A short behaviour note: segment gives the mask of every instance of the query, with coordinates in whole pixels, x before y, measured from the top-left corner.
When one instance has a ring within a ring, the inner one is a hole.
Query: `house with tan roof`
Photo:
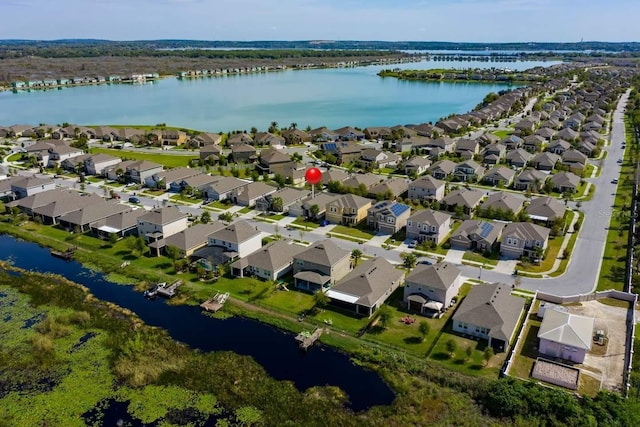
[[[367,225],[378,232],[392,235],[396,233],[407,224],[407,220],[411,213],[411,208],[407,205],[394,201],[386,200],[377,203],[369,208],[367,215]]]
[[[487,197],[478,210],[483,216],[492,217],[496,217],[502,219],[512,218],[515,216],[522,210],[525,200],[523,196],[521,195],[508,192],[495,192]]]
[[[212,144],[206,145],[201,147],[199,151],[199,157],[201,161],[206,162],[213,164],[218,162],[222,156],[222,149],[217,145]]]
[[[340,247],[331,240],[324,240],[313,243],[305,250],[295,255],[293,267],[295,283],[296,287],[302,289],[315,292],[321,289],[325,291],[350,272],[351,266],[350,251]]]
[[[243,144],[250,145],[254,143],[253,138],[249,134],[242,132],[236,133],[229,136],[227,140],[227,146],[232,147],[238,145],[245,145]]]
[[[277,280],[290,273],[293,269],[294,257],[306,249],[304,246],[282,240],[277,240],[267,244],[256,251],[248,255],[233,262],[230,266],[231,275],[238,277],[248,277],[255,276],[265,280]]]
[[[154,254],[159,257],[162,252],[167,252],[167,247],[171,246],[179,249],[179,254],[180,258],[189,257],[197,250],[207,246],[208,240],[208,236],[225,227],[225,224],[219,221],[205,224],[204,223],[196,224],[181,231],[164,238],[156,240],[148,245]]]
[[[527,222],[515,222],[507,225],[502,232],[502,239],[500,247],[500,252],[502,256],[514,259],[518,259],[526,257],[538,263],[543,258],[548,242],[550,231],[548,228],[535,224]]]
[[[257,200],[266,196],[274,193],[277,191],[277,187],[261,182],[250,182],[245,185],[237,188],[232,193],[231,198],[234,204],[251,207],[255,206]]]
[[[432,165],[429,169],[430,174],[437,179],[445,179],[453,173],[456,167],[456,163],[448,159],[444,159],[436,162],[432,164]]]
[[[553,190],[562,193],[576,193],[579,188],[581,179],[580,177],[571,172],[560,172],[550,177],[549,180],[551,184]]]
[[[473,189],[459,188],[459,189],[452,191],[441,200],[441,206],[443,210],[455,211],[456,207],[461,206],[465,214],[469,215],[478,207],[485,194],[482,190]]]
[[[295,203],[289,207],[289,216],[302,217],[313,220],[318,220],[325,217],[327,205],[331,202],[341,197],[342,195],[324,192],[316,192],[313,198],[310,196]],[[312,213],[314,204],[317,208],[317,214],[313,215]]]
[[[373,200],[352,194],[344,194],[326,204],[326,212],[325,216],[326,220],[334,224],[355,225],[366,218],[368,210],[371,206]]]
[[[90,230],[92,223],[120,213],[132,210],[130,207],[111,200],[105,200],[98,196],[94,196],[91,200],[87,200],[77,206],[77,208],[59,217],[59,223],[62,228],[72,231],[76,230],[82,233]],[[88,199],[90,197],[83,196]]]
[[[410,181],[404,178],[389,178],[369,188],[369,195],[378,199],[383,198],[389,198],[402,196],[406,194],[408,190],[409,183]]]
[[[261,198],[256,201],[256,210],[263,212],[282,212],[287,213],[292,205],[310,196],[310,191],[291,187],[284,187],[276,191]],[[277,206],[273,201],[279,199]]]
[[[179,168],[169,169],[156,173],[145,179],[145,186],[149,188],[156,188],[165,190],[170,189],[172,183],[183,182],[187,179],[201,174],[200,169],[180,167]]]
[[[265,146],[265,145],[274,147],[275,146],[285,146],[285,138],[274,134],[270,132],[257,132],[253,137],[255,145],[261,146]]]
[[[289,129],[281,132],[287,144],[298,144],[311,141],[311,136],[307,133],[299,129]]]
[[[564,217],[566,209],[565,204],[555,198],[548,196],[543,197],[539,197],[532,199],[528,206],[526,207],[525,211],[530,218],[534,221],[545,223],[548,227],[557,219]]]
[[[350,178],[349,173],[341,169],[332,168],[332,169],[326,171],[322,173],[322,177],[321,184],[326,185],[330,182],[342,182]]]
[[[405,273],[397,268],[383,257],[376,257],[363,262],[343,278],[339,282],[326,292],[331,304],[337,305],[351,310],[357,315],[369,317],[386,301],[402,282]]]
[[[442,244],[451,230],[451,215],[444,212],[428,209],[424,209],[416,212],[407,219],[406,232],[407,239],[416,240],[419,242],[429,241],[436,245]]]
[[[496,186],[509,187],[513,182],[515,178],[516,173],[514,170],[504,166],[496,166],[486,172],[482,180],[486,183]]]
[[[479,220],[465,220],[453,233],[449,240],[452,248],[484,252],[488,251],[492,251],[502,233],[503,224],[489,221]]]
[[[207,245],[221,247],[228,255],[226,256],[230,259],[237,257],[242,258],[260,249],[262,245],[261,236],[263,234],[248,222],[242,219],[235,222],[208,235]]]
[[[244,143],[236,143],[231,146],[231,157],[234,162],[241,163],[245,163],[253,161],[257,159],[256,154],[256,149],[252,146],[248,144]]]
[[[419,176],[426,172],[432,163],[428,158],[424,157],[415,156],[410,159],[404,163],[404,170],[407,175],[415,174],[415,176]]]
[[[442,309],[450,306],[453,298],[457,296],[464,281],[460,270],[453,264],[446,262],[442,262],[432,265],[419,264],[406,276],[405,281],[403,295],[403,302],[407,304],[407,310],[422,313],[430,311],[441,311]]]
[[[515,336],[516,331],[521,319],[524,308],[525,300],[511,295],[511,286],[501,283],[492,283],[473,286],[452,317],[454,331],[464,335],[470,335],[488,341],[488,345],[498,352],[507,351]]]
[[[134,209],[115,213],[105,218],[90,223],[90,228],[93,235],[104,240],[109,240],[111,235],[116,235],[117,238],[121,238],[137,234],[137,219],[147,212],[143,209]]]
[[[11,190],[16,198],[20,199],[39,193],[55,189],[56,188],[55,181],[49,178],[39,178],[35,177],[24,177],[20,179],[17,179],[11,183]]]
[[[547,152],[537,153],[531,160],[530,163],[534,168],[539,170],[550,171],[554,169],[561,159],[558,155],[553,153]]]
[[[59,197],[49,203],[32,208],[32,215],[40,218],[44,224],[49,224],[54,225],[59,223],[59,219],[67,214],[92,205],[103,205],[104,199],[97,194],[89,193],[81,193],[73,191],[58,192]],[[119,205],[128,209],[125,205]],[[69,228],[73,231],[73,226]]]
[[[187,228],[188,224],[187,215],[179,211],[177,207],[172,206],[155,209],[148,211],[143,215],[137,218],[137,229],[138,235],[144,238],[147,243],[164,238],[168,237],[181,231]]]
[[[189,139],[189,145],[193,147],[202,147],[214,145],[219,145],[222,141],[222,135],[214,133],[201,133]]]
[[[523,190],[540,191],[543,187],[545,182],[549,175],[539,170],[533,169],[526,169],[519,174],[515,179],[514,184],[514,189],[519,190]]]
[[[259,156],[259,160],[255,167],[260,173],[267,174],[279,174],[283,175],[283,171],[286,167],[290,166],[293,162],[289,156],[284,152],[278,149],[272,148],[261,151]]]
[[[342,182],[345,187],[353,189],[360,189],[362,185],[364,189],[368,190],[380,182],[384,177],[382,176],[369,173],[356,173],[358,174],[353,174],[347,179]]]
[[[224,201],[222,200],[232,199],[234,192],[238,189],[248,184],[248,181],[242,180],[234,177],[218,176],[213,176],[214,179],[205,183],[198,187],[202,194],[203,199],[208,200],[217,200]]]
[[[440,181],[432,176],[427,175],[419,178],[409,183],[408,188],[408,198],[412,200],[423,201],[439,201],[444,197],[446,185],[444,181]]]

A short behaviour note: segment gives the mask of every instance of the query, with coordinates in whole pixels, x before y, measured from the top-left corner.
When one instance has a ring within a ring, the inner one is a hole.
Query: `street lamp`
[[[479,266],[479,274],[478,278],[481,282],[482,279],[481,279],[483,268],[483,264]]]

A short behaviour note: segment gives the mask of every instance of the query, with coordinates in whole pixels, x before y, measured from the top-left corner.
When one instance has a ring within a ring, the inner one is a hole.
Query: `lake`
[[[49,250],[33,243],[17,240],[10,236],[0,234],[0,260],[11,260],[16,267],[38,272],[58,274],[85,286],[99,299],[111,302],[135,312],[146,324],[164,328],[176,340],[203,351],[229,351],[253,357],[275,379],[292,381],[299,390],[303,391],[310,387],[329,385],[338,386],[349,395],[349,407],[355,411],[362,411],[376,405],[388,405],[394,400],[394,393],[376,373],[354,365],[346,354],[322,345],[315,345],[305,352],[299,349],[293,335],[253,320],[236,317],[225,319],[215,319],[202,315],[199,307],[167,305],[164,300],[149,301],[130,286],[120,285],[107,281],[102,274],[91,271],[74,261],[67,262],[51,256]]]
[[[84,125],[126,124],[131,125],[152,125],[163,123],[172,126],[209,131],[249,130],[253,126],[265,131],[273,121],[285,127],[294,122],[301,128],[326,126],[333,129],[348,125],[361,127],[433,122],[452,113],[463,113],[472,109],[490,92],[495,92],[509,88],[508,84],[479,83],[419,82],[377,77],[377,73],[384,68],[419,69],[438,68],[506,68],[522,70],[538,66],[549,66],[559,62],[525,61],[510,62],[488,61],[424,61],[378,66],[300,70],[190,79],[167,78],[151,84],[136,85],[114,84],[15,93],[8,91],[0,92],[0,125],[27,124],[59,124],[66,122]]]

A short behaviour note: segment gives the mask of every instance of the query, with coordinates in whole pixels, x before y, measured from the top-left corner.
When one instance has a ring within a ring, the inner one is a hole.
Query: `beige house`
[[[431,176],[423,176],[410,183],[408,187],[408,198],[412,200],[426,201],[433,201],[431,200],[439,201],[445,196],[445,182],[437,179]]]
[[[417,265],[405,279],[403,300],[407,305],[408,310],[423,313],[428,310],[439,311],[451,305],[452,298],[458,295],[460,288],[463,283],[463,278],[461,272],[455,265],[446,262],[443,262],[432,265],[427,265],[423,264]]]
[[[351,194],[345,194],[327,203],[325,217],[327,221],[337,224],[355,225],[366,218],[368,209],[371,207],[372,200],[370,199]]]
[[[595,321],[594,318],[576,315],[565,311],[552,308],[545,310],[543,318],[538,334],[538,338],[540,339],[539,350],[540,355],[550,357],[563,359],[575,363],[579,364],[583,363],[587,352],[591,350],[594,325]]]
[[[208,235],[225,227],[223,223],[218,221],[208,224],[198,224],[164,238],[155,241],[149,244],[150,249],[158,256],[170,246],[178,248],[181,258],[191,256],[197,250],[206,246]]]
[[[411,213],[411,208],[407,205],[393,201],[382,201],[377,203],[368,209],[367,222],[368,226],[381,233],[390,234],[394,234],[402,228],[406,226],[407,220]]]
[[[446,213],[429,209],[418,211],[408,218],[406,229],[406,238],[412,240],[416,240],[419,242],[430,241],[437,245],[441,244],[445,240],[451,229],[451,215]]]
[[[243,258],[237,260],[231,264],[231,274],[238,277],[256,276],[266,280],[276,280],[291,272],[293,268],[294,257],[306,249],[303,246],[283,241],[284,240],[278,240],[270,243]]]
[[[227,253],[227,257],[231,259],[237,256],[242,258],[258,250],[262,245],[262,233],[245,220],[241,219],[208,235],[207,245],[221,247]]]
[[[502,233],[502,239],[500,247],[501,256],[512,258],[516,258],[527,257],[537,262],[541,260],[547,247],[550,231],[549,229],[536,224],[524,222],[525,223],[511,223],[506,226]]]
[[[338,246],[332,240],[324,240],[312,244],[305,250],[294,256],[293,272],[294,271],[295,286],[302,289],[314,292],[321,289],[325,291],[348,273],[351,268],[351,252]]]
[[[138,236],[144,237],[145,241],[149,243],[159,239],[166,238],[170,236],[186,229],[188,225],[187,215],[179,211],[178,208],[172,206],[170,207],[165,207],[152,210],[137,218],[137,226]]]

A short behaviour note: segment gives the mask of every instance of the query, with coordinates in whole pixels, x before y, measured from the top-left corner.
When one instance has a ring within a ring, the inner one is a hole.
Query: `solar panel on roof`
[[[393,205],[390,208],[394,215],[397,216],[401,215],[404,212],[409,209],[409,206],[402,204],[397,203]]]
[[[482,238],[486,238],[493,228],[493,225],[489,223],[485,222],[482,222],[480,226],[481,230],[480,235]]]
[[[324,144],[324,147],[325,151],[336,151],[337,149],[337,147],[335,143],[326,143],[328,144]]]

